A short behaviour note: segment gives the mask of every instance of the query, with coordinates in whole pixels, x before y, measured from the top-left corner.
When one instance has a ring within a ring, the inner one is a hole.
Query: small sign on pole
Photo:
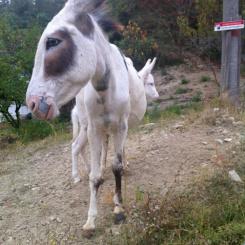
[[[225,31],[232,30],[243,29],[244,27],[244,22],[245,24],[244,20],[239,20],[235,21],[231,21],[223,22],[219,22],[215,23],[214,30],[215,31]]]

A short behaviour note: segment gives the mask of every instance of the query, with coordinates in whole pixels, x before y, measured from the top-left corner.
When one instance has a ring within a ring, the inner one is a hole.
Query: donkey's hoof
[[[114,218],[114,223],[118,225],[119,224],[121,224],[125,222],[126,218],[125,214],[122,212],[118,213],[113,215],[115,215]]]
[[[94,236],[95,232],[95,229],[84,230],[83,228],[82,234],[84,238],[90,239]]]

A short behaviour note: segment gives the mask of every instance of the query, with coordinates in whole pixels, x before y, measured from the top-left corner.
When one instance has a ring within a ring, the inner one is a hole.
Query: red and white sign
[[[215,25],[214,30],[217,31],[223,31],[232,30],[243,29],[244,27],[244,20],[240,20],[236,21],[232,21],[222,22],[215,23]]]

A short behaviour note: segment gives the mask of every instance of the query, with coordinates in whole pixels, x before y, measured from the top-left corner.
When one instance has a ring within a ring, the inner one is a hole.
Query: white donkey
[[[104,0],[68,0],[64,7],[49,23],[43,33],[39,42],[36,54],[34,67],[30,83],[27,90],[26,99],[28,106],[34,115],[39,119],[48,120],[58,116],[60,107],[76,96],[79,91],[90,81],[89,86],[86,87],[86,92],[84,98],[88,120],[88,139],[91,152],[91,170],[89,175],[90,197],[90,202],[87,221],[83,227],[84,231],[93,231],[95,228],[95,221],[97,214],[97,195],[99,187],[102,184],[100,162],[102,150],[102,144],[108,133],[112,134],[114,145],[114,151],[115,157],[112,166],[116,184],[114,199],[114,205],[115,221],[119,222],[125,218],[122,202],[121,181],[123,168],[122,161],[123,150],[128,129],[128,120],[130,109],[129,84],[128,73],[124,58],[118,49],[112,48],[100,26],[103,22],[101,10]]]
[[[159,97],[159,95],[156,89],[153,76],[151,73],[154,67],[156,60],[156,58],[152,61],[149,59],[143,69],[138,73],[137,72],[133,65],[133,63],[130,58],[125,57],[129,73],[130,91],[129,89],[131,103],[131,107],[129,119],[129,125],[132,126],[134,125],[142,119],[146,111],[147,106],[145,102],[147,101],[149,102]],[[86,87],[82,89],[76,97],[76,104],[72,111],[73,136],[72,153],[72,175],[75,184],[81,180],[80,175],[78,169],[78,156],[81,152],[83,160],[88,173],[90,168],[88,163],[86,159],[84,159],[84,151],[87,141],[87,133],[86,131],[88,123],[84,101],[84,93],[86,93]],[[106,166],[106,160],[108,144],[108,139],[107,139],[103,148],[101,163],[102,173],[102,177]],[[125,155],[123,158],[124,167],[125,165]]]

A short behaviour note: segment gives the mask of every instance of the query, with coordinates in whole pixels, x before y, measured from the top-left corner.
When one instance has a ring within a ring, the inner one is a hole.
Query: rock
[[[139,127],[142,129],[149,129],[150,130],[154,128],[155,124],[156,123],[147,123],[149,124],[145,124]]]
[[[184,125],[180,123],[176,123],[173,127],[175,129],[183,129],[184,127]]]
[[[213,108],[214,113],[215,112],[219,112],[220,110],[220,108]]]
[[[226,120],[229,122],[233,124],[235,122],[235,118],[234,117],[230,117]]]
[[[58,217],[57,216],[56,220],[59,224],[60,223],[63,221]]]
[[[204,141],[205,142],[202,142],[203,145],[207,145],[208,143]]]
[[[215,121],[216,126],[217,125],[221,125],[222,123],[219,119]]]
[[[232,141],[232,138],[228,138],[224,139],[224,142],[229,143]]]
[[[229,170],[229,175],[230,179],[236,182],[241,182],[239,183],[243,182],[240,177],[235,170],[231,170],[230,172]]]
[[[49,219],[50,221],[54,221],[56,219],[55,216],[50,216]]]
[[[226,129],[224,129],[222,133],[223,134],[225,135],[229,133],[230,132]]]
[[[216,133],[217,132],[213,129],[209,130],[206,132],[207,135],[211,135]]]
[[[44,226],[46,226],[47,223],[45,221],[41,221],[41,225]]]
[[[222,145],[223,144],[223,140],[219,139],[216,139],[215,141],[220,144]]]
[[[120,226],[114,226],[116,227],[112,227],[110,230],[111,234],[114,235],[120,235]]]
[[[233,126],[236,126],[234,127],[238,126],[242,126],[243,124],[243,122],[241,121],[236,121],[238,122],[233,122]]]
[[[6,244],[14,244],[14,241],[13,237],[9,237],[7,241],[6,240]]]

